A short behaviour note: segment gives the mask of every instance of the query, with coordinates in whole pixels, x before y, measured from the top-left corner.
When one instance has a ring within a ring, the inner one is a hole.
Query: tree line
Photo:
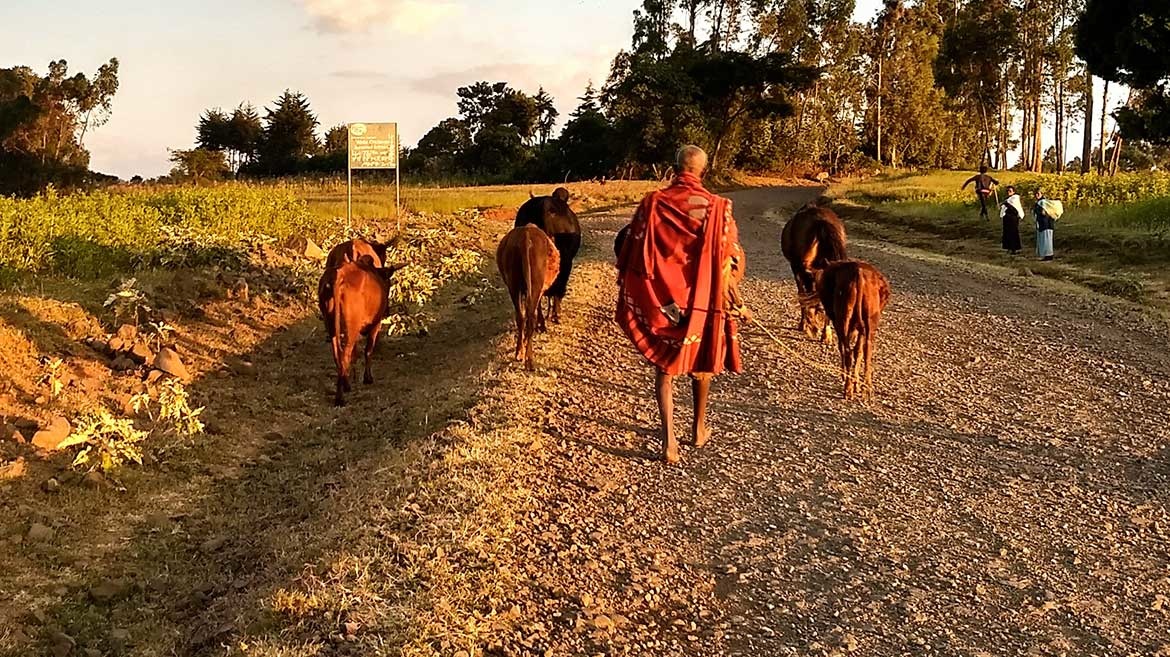
[[[89,154],[85,147],[85,139],[90,132],[104,124],[110,117],[113,98],[118,88],[118,60],[112,58],[91,76],[80,73],[69,74],[67,61],[61,60],[51,62],[45,75],[39,75],[26,65],[0,69],[0,195],[30,195],[50,184],[69,187],[112,178],[89,172]]]
[[[515,180],[658,174],[681,142],[706,145],[715,167],[778,171],[813,168],[844,172],[876,167],[1013,168],[1034,172],[1144,170],[1170,167],[1170,101],[1165,84],[1170,73],[1170,5],[1143,0],[887,0],[869,23],[854,22],[854,0],[644,0],[634,15],[633,43],[617,55],[601,89],[588,88],[558,137],[531,141],[531,119],[510,123],[514,114],[496,105],[519,95],[504,83],[481,83],[458,90],[460,115],[444,120],[425,135],[406,161],[416,173],[494,174]],[[1124,101],[1111,128],[1107,104],[1121,83],[1126,85]],[[1094,93],[1094,76],[1104,80],[1101,97]],[[1073,129],[1080,129],[1081,143],[1071,143]]]
[[[169,177],[173,180],[189,180],[198,181],[231,177],[268,177],[332,173],[345,170],[348,133],[345,125],[333,126],[318,137],[319,121],[304,93],[286,90],[266,109],[263,118],[253,105],[244,101],[229,113],[219,108],[208,109],[201,114],[195,127],[196,148],[171,151],[171,161],[175,165]]]
[[[1031,171],[1098,171],[1166,169],[1170,162],[1170,4],[1156,0],[885,0],[877,16],[864,24],[853,20],[855,0],[645,0],[634,14],[632,43],[614,57],[608,77],[596,88],[591,82],[561,127],[554,99],[541,88],[531,94],[500,81],[481,81],[456,89],[458,113],[430,129],[402,156],[404,176],[494,182],[662,175],[679,143],[697,143],[709,149],[714,167],[767,171],[825,170],[845,172],[892,167],[972,168],[980,164]],[[33,193],[48,184],[69,185],[92,181],[84,137],[108,118],[118,86],[116,59],[91,75],[69,74],[65,61],[53,62],[43,77],[26,67],[0,69],[0,193]],[[344,124],[323,131],[304,94],[287,90],[262,112],[246,102],[229,111],[209,108],[198,117],[195,148],[172,151],[173,179],[336,173],[345,170],[347,134]],[[1110,99],[1122,104],[1110,122]]]

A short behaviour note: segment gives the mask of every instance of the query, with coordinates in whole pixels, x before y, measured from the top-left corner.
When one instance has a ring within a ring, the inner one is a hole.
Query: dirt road
[[[776,243],[783,218],[817,190],[772,187],[733,194],[749,267],[744,291],[755,313],[783,339],[777,345],[750,327],[743,335],[746,373],[719,378],[713,389],[713,441],[702,450],[686,447],[679,467],[659,463],[651,373],[611,322],[615,293],[611,240],[629,213],[585,217],[586,246],[573,277],[564,323],[539,339],[535,374],[511,362],[510,309],[489,263],[484,278],[443,291],[428,335],[387,339],[379,351],[375,386],[358,386],[346,410],[330,406],[330,354],[311,305],[288,302],[209,301],[178,333],[197,373],[191,391],[212,427],[209,436],[153,454],[145,466],[123,471],[115,487],[58,474],[65,463],[30,461],[30,474],[0,490],[0,654],[331,656],[336,655],[1170,655],[1170,453],[1165,426],[1170,400],[1166,328],[1140,314],[1039,279],[861,241],[851,250],[886,271],[894,291],[877,347],[876,402],[846,403],[831,369],[835,354],[796,335],[794,289]],[[95,369],[107,367],[73,338],[34,302],[21,301],[39,314],[7,312],[5,330],[27,342],[28,355],[73,350]],[[482,224],[479,247],[489,251],[508,222],[496,219]],[[64,487],[50,494],[40,484],[56,472]],[[34,540],[31,526],[52,530]],[[249,368],[224,365],[245,357]]]
[[[842,401],[838,379],[811,364],[831,365],[836,355],[796,335],[794,290],[777,242],[782,219],[816,190],[772,188],[732,194],[749,265],[745,293],[758,318],[778,330],[783,347],[748,328],[744,341],[745,374],[719,378],[713,391],[713,441],[702,450],[686,449],[680,467],[659,464],[651,374],[611,323],[614,289],[610,245],[625,215],[587,219],[589,253],[575,275],[569,325],[554,330],[544,376],[557,376],[555,390],[544,398],[545,432],[555,437],[532,484],[538,496],[517,565],[531,581],[522,626],[511,642],[551,654],[863,655],[1170,655],[1170,458],[1166,431],[1169,361],[1164,327],[1118,307],[1011,272],[976,268],[865,242],[852,244],[852,255],[873,261],[889,276],[894,292],[877,348],[877,400],[867,405]]]

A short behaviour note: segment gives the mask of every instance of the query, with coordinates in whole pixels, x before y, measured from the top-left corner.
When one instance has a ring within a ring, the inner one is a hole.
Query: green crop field
[[[297,183],[263,184],[228,183],[207,187],[182,186],[130,187],[76,194],[60,194],[50,191],[28,200],[0,198],[0,280],[27,273],[53,273],[89,279],[156,266],[196,265],[212,262],[258,241],[280,240],[293,235],[303,235],[327,245],[345,228],[346,194],[344,183]],[[548,194],[553,185],[515,185],[461,188],[406,187],[401,190],[404,212],[447,215],[461,211],[500,208],[508,214],[529,197],[529,193]],[[640,181],[630,182],[569,184],[576,208],[584,210],[634,203],[657,183]],[[358,185],[353,196],[354,222],[359,231],[364,222],[394,217],[394,191],[391,185]]]

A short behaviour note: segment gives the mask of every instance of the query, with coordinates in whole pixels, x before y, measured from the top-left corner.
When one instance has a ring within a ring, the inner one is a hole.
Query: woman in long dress
[[[1024,211],[1020,197],[1013,186],[1008,186],[1006,200],[1001,204],[1000,211],[1002,222],[1002,248],[1014,255],[1019,254],[1022,248],[1019,226],[1020,222],[1024,215]]]
[[[1046,212],[1042,203],[1044,196],[1042,190],[1035,191],[1036,203],[1033,210],[1036,224],[1036,244],[1037,256],[1046,261],[1054,260],[1054,246],[1053,241],[1054,221]]]

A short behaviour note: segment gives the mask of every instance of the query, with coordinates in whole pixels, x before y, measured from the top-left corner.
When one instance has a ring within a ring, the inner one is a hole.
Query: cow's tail
[[[543,289],[543,280],[538,280],[543,274],[543,268],[535,266],[534,255],[535,240],[528,238],[525,242],[525,252],[522,260],[523,278],[525,289],[524,293],[526,334],[530,336],[535,332],[538,311]]]
[[[816,239],[816,261],[822,266],[830,263],[847,259],[846,235],[843,226],[839,223],[822,220],[817,222]]]
[[[339,377],[342,372],[342,312],[341,301],[343,283],[339,275],[334,281],[332,288],[333,322],[333,350],[334,356],[338,369]]]

